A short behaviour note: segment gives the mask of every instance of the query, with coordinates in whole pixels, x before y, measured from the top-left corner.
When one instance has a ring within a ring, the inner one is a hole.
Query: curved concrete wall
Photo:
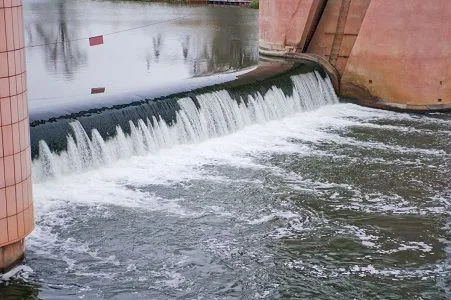
[[[26,78],[24,43],[22,0],[0,0],[0,271],[8,267],[23,256],[24,248],[23,238],[33,230],[34,224],[31,183],[31,165]]]
[[[260,0],[260,48],[262,54],[294,57],[318,61],[329,70],[334,69],[340,79],[336,93],[356,99],[363,104],[376,107],[415,110],[442,110],[451,109],[451,9],[450,0],[309,0]]]

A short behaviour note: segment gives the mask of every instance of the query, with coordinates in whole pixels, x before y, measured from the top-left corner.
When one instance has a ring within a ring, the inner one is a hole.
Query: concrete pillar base
[[[0,273],[4,273],[16,265],[23,259],[24,255],[25,248],[24,245],[24,239],[23,239],[19,241],[2,247],[0,247]]]

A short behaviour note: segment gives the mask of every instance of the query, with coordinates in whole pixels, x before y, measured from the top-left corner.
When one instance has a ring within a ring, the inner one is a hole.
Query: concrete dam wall
[[[451,109],[451,6],[449,0],[434,0],[430,1],[416,0],[275,0],[260,0],[260,52],[267,55],[293,57],[314,60],[322,64],[335,79],[336,89],[340,96],[356,99],[359,103],[369,106],[383,108],[419,111],[436,111]]]

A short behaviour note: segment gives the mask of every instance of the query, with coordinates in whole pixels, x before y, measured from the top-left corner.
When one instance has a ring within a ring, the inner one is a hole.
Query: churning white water
[[[223,136],[240,130],[252,124],[281,119],[299,112],[309,111],[325,105],[337,103],[338,99],[335,93],[329,78],[323,78],[318,72],[291,76],[293,91],[291,95],[287,95],[279,88],[274,86],[264,95],[257,93],[239,101],[234,100],[225,89],[196,96],[199,106],[195,104],[191,98],[182,98],[177,101],[181,109],[176,112],[176,118],[174,124],[168,125],[163,118],[139,119],[136,124],[130,121],[130,134],[125,134],[120,125],[116,126],[116,136],[105,141],[97,130],[93,129],[90,137],[78,121],[71,123],[73,134],[67,135],[67,150],[60,153],[52,153],[45,141],[39,141],[39,158],[33,161],[33,168],[34,180],[40,181],[46,178],[76,172],[106,164],[122,158],[153,152],[176,145],[188,143],[196,143],[211,138]]]

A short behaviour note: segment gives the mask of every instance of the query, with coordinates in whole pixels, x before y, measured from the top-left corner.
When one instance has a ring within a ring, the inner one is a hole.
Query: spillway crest
[[[93,168],[135,155],[145,155],[179,144],[198,143],[208,139],[223,136],[240,130],[251,125],[280,119],[300,112],[313,110],[319,107],[337,103],[338,99],[328,77],[324,77],[317,71],[304,74],[291,75],[283,80],[274,80],[236,89],[219,89],[203,90],[197,93],[161,99],[145,101],[118,108],[88,112],[74,117],[48,122],[36,122],[31,128],[34,179],[40,181],[53,177]]]

